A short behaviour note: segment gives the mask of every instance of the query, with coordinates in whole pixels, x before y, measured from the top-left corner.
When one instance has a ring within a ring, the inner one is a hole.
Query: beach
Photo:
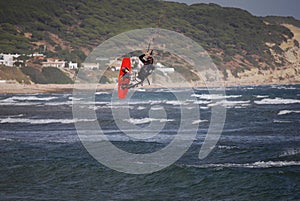
[[[0,94],[24,94],[45,93],[68,93],[73,92],[74,88],[82,90],[87,90],[96,89],[97,86],[97,91],[106,90],[112,90],[115,86],[115,84],[103,84],[99,85],[91,84],[75,84],[77,85],[71,84],[30,84],[30,85],[14,83],[10,84],[2,84],[4,83],[0,84]]]

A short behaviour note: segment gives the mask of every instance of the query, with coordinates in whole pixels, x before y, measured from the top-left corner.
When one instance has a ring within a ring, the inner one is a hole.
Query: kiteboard
[[[130,58],[123,58],[118,78],[118,97],[121,99],[125,99],[128,92],[128,88],[130,83],[131,62]],[[125,72],[127,71],[129,71],[129,72]],[[125,70],[126,68],[126,71]]]

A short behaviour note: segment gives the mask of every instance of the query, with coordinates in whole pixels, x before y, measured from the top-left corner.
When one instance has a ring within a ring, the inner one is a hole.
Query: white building
[[[74,63],[71,61],[68,63],[69,69],[78,69],[78,64],[76,63]]]
[[[99,63],[82,63],[81,67],[82,65],[82,68],[87,69],[99,69],[100,67]]]
[[[5,54],[1,53],[0,56],[0,65],[11,66],[11,67],[14,66],[15,61],[16,63],[16,58],[17,58],[21,55],[17,54]]]
[[[65,61],[57,60],[58,59],[53,60],[51,59],[47,59],[47,60],[46,62],[42,62],[42,67],[51,67],[64,68],[66,63]]]
[[[29,57],[45,57],[45,55],[40,53],[35,53],[27,55]]]

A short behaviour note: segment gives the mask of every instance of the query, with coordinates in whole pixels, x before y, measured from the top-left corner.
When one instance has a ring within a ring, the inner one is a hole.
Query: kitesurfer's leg
[[[131,76],[130,73],[127,73],[122,76],[123,80],[127,78],[130,79]]]

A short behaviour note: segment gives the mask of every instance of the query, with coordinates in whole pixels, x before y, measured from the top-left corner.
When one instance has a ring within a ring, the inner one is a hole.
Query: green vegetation
[[[52,57],[58,57],[73,61],[82,62],[90,51],[106,39],[128,30],[141,28],[158,27],[175,31],[182,33],[196,41],[207,50],[221,50],[222,54],[211,54],[212,58],[220,69],[224,71],[224,65],[233,60],[235,55],[241,55],[243,61],[250,63],[254,66],[260,68],[259,63],[263,62],[269,64],[270,67],[278,66],[274,60],[266,43],[274,43],[273,50],[280,53],[279,45],[294,35],[285,27],[281,26],[282,23],[290,23],[300,27],[300,21],[290,17],[286,18],[280,17],[256,17],[244,10],[233,8],[224,8],[214,4],[197,4],[189,6],[185,4],[153,0],[126,0],[122,1],[116,0],[42,0],[0,0],[0,52],[9,53],[31,53],[36,51],[43,52],[46,45],[46,55]],[[39,78],[33,69],[29,74],[44,83],[42,76]],[[229,69],[234,72],[240,71],[240,69],[235,70]]]
[[[0,79],[5,80],[15,80],[19,83],[23,83],[28,84],[30,83],[30,78],[23,73],[20,69],[20,68],[9,67],[0,65]]]
[[[57,68],[53,67],[45,67],[47,68],[42,68],[42,74],[46,79],[47,77],[46,82],[50,84],[50,83],[55,84],[70,84],[74,82],[64,73]]]
[[[280,25],[283,24],[291,24],[295,26],[300,27],[300,21],[295,19],[296,18],[291,17],[287,17],[275,16],[269,16],[261,18],[263,20],[269,23],[274,24]]]
[[[74,82],[67,76],[67,75],[57,68],[51,67],[40,68],[30,67],[22,67],[21,70],[24,74],[28,75],[33,82],[39,84],[70,84]]]

